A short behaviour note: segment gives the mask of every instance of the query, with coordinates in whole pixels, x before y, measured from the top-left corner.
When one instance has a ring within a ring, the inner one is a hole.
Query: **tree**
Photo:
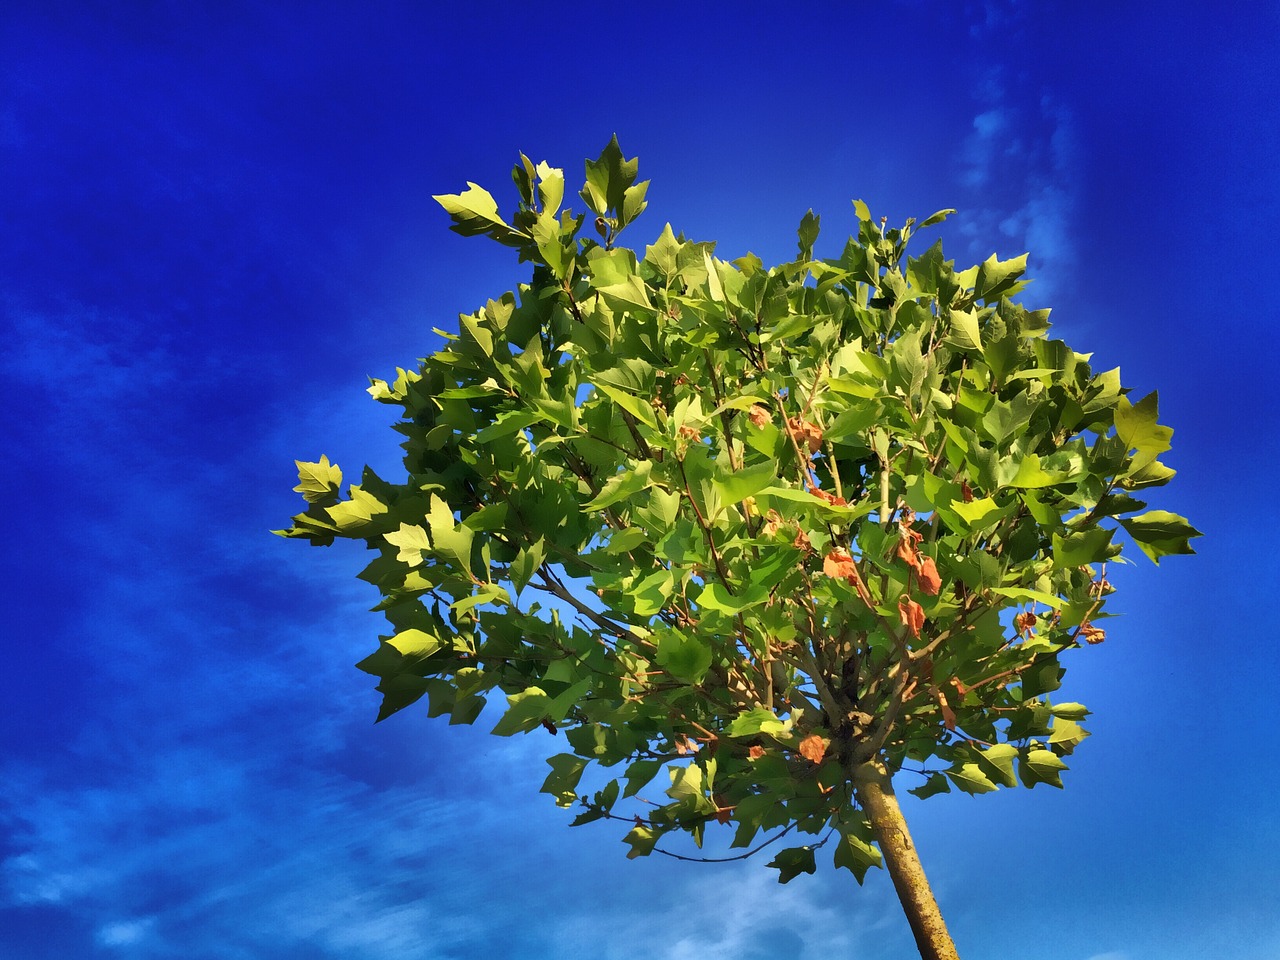
[[[520,203],[508,221],[482,187],[439,198],[459,234],[497,239],[532,265],[532,279],[464,317],[442,351],[368,390],[376,400],[402,407],[406,480],[392,484],[369,471],[341,498],[342,471],[326,459],[297,465],[306,508],[282,534],[325,546],[338,537],[364,541],[377,555],[359,576],[377,587],[391,631],[358,667],[379,678],[380,721],[426,695],[430,714],[469,724],[496,691],[507,697],[496,735],[546,730],[561,744],[542,789],[586,821],[624,820],[632,858],[683,832],[701,848],[705,830],[732,830],[731,846],[753,852],[788,834],[816,838],[774,853],[781,883],[815,870],[815,851],[830,842],[835,864],[858,878],[882,863],[888,868],[924,958],[956,957],[894,794],[900,774],[918,779],[917,796],[1061,783],[1065,759],[1086,736],[1083,704],[1055,700],[1065,651],[1103,641],[1108,562],[1120,557],[1119,528],[1150,558],[1190,552],[1191,525],[1136,498],[1174,476],[1159,460],[1173,431],[1158,424],[1156,393],[1132,403],[1116,369],[1095,374],[1085,356],[1048,337],[1048,312],[1020,305],[1026,256],[955,270],[937,242],[915,259],[904,252],[914,230],[941,222],[951,209],[893,230],[855,201],[858,230],[836,259],[814,259],[819,217],[803,216],[796,259],[767,270],[753,254],[728,263],[666,226],[641,256],[616,241],[644,208],[647,188],[615,140],[586,168],[585,215],[565,209],[563,171],[521,156],[513,172]]]

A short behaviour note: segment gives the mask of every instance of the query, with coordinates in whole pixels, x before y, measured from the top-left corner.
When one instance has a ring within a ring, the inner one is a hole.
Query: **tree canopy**
[[[1058,695],[1065,652],[1104,640],[1108,573],[1126,538],[1150,559],[1191,552],[1189,522],[1140,500],[1174,475],[1160,460],[1173,432],[1158,422],[1156,393],[1133,401],[1115,369],[1101,371],[1050,332],[1049,310],[1024,307],[1026,255],[957,269],[937,241],[911,257],[907,242],[954,210],[892,228],[855,201],[856,232],[833,259],[814,255],[820,219],[809,211],[800,222],[796,258],[768,268],[752,253],[727,262],[667,224],[641,254],[617,242],[645,207],[648,184],[614,141],[586,169],[582,214],[566,208],[563,171],[521,156],[512,174],[519,201],[507,217],[481,186],[438,198],[459,234],[489,236],[532,265],[529,279],[462,318],[440,352],[368,388],[374,399],[400,408],[406,477],[390,482],[368,470],[342,494],[342,470],[326,458],[297,464],[306,508],[282,534],[325,546],[337,538],[363,541],[376,555],[359,576],[377,588],[390,630],[358,667],[380,679],[381,720],[426,696],[430,714],[469,724],[493,695],[506,697],[494,734],[553,734],[544,791],[585,821],[621,819],[631,857],[647,855],[673,835],[732,830],[731,846],[753,850],[783,834],[813,838],[772,849],[781,881],[815,870],[815,850],[830,840],[830,856],[861,881],[885,845],[865,788],[872,769],[889,785],[907,771],[919,796],[1061,783],[1089,710]]]

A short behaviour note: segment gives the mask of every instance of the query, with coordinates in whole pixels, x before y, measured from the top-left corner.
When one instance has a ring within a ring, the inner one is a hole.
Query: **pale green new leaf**
[[[300,483],[292,489],[302,495],[308,503],[322,504],[338,497],[342,479],[342,470],[335,464],[330,464],[327,455],[322,455],[318,462],[295,461]]]
[[[533,239],[528,234],[514,228],[500,216],[496,202],[490,193],[478,185],[468,181],[468,189],[459,195],[437,195],[433,197],[446,211],[454,221],[452,230],[464,236],[486,235],[506,245],[519,246]]]
[[[398,530],[386,533],[383,538],[389,543],[399,549],[396,559],[411,566],[416,566],[422,563],[425,554],[432,549],[426,532],[422,527],[401,522]]]

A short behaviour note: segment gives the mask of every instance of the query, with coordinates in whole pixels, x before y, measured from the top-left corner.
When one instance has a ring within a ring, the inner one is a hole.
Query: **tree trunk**
[[[956,949],[947,929],[925,874],[893,790],[889,774],[881,763],[873,760],[854,770],[857,799],[870,820],[887,868],[914,935],[922,960],[959,960]]]

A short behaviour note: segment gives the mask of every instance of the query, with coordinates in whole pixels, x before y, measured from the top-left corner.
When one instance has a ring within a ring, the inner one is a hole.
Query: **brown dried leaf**
[[[1080,632],[1088,644],[1097,644],[1101,643],[1105,640],[1106,636],[1105,630],[1097,627],[1087,621],[1080,626]]]
[[[796,536],[793,541],[793,546],[807,552],[812,551],[813,547],[809,538],[803,529],[798,529]]]
[[[925,555],[917,569],[920,588],[925,595],[936,596],[939,592],[941,584],[940,576],[933,558]]]
[[[822,490],[815,486],[809,485],[809,492],[814,496],[833,506],[844,506],[848,503],[843,497],[837,496]]]
[[[817,734],[811,734],[799,743],[798,752],[815,765],[821,764],[825,756],[827,741]]]
[[[751,423],[757,427],[762,427],[766,424],[771,422],[771,418],[766,408],[757,404],[753,404],[748,411],[748,417]]]
[[[847,579],[856,576],[856,567],[853,559],[848,550],[841,547],[835,547],[824,557],[823,571],[825,575],[834,578]]]
[[[797,444],[803,447],[807,445],[810,455],[816,453],[821,447],[823,435],[820,427],[812,422],[798,417],[790,417],[787,422],[789,429]]]
[[[905,561],[907,565],[917,570],[920,568],[920,559],[919,554],[912,539],[905,536],[898,541],[896,552],[898,557]]]
[[[757,745],[753,745],[749,748],[748,755],[749,759],[753,760],[758,759],[764,756],[766,751],[762,746]]]
[[[925,621],[923,609],[919,603],[903,595],[898,605],[901,622],[908,627],[914,637],[919,638],[920,630]]]
[[[1018,633],[1026,635],[1030,635],[1037,622],[1037,617],[1032,611],[1025,611],[1014,616],[1014,626]]]

